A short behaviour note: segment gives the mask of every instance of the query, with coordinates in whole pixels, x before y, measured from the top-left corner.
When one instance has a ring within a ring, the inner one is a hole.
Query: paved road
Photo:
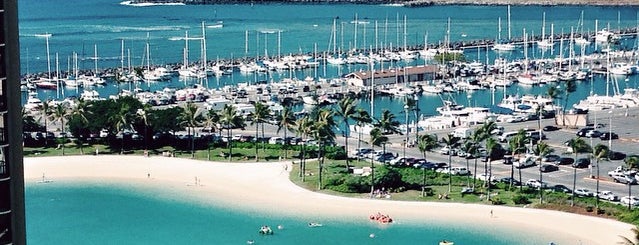
[[[611,141],[612,150],[623,152],[629,155],[634,154],[639,154],[639,109],[634,109],[627,112],[623,109],[619,109],[610,114],[606,111],[598,112],[597,123],[605,124],[599,131],[606,132],[611,129],[620,136],[620,139]],[[569,166],[560,166],[558,171],[544,174],[543,178],[549,185],[562,184],[572,189],[573,181],[573,173],[576,172],[576,188],[586,188],[592,191],[596,189],[596,179],[590,178],[591,172],[590,168],[576,170]],[[623,161],[602,161],[600,165],[600,191],[608,190],[613,192],[620,197],[628,195],[628,189],[627,185],[615,183],[607,176],[607,172],[613,170],[618,166],[623,165]],[[545,132],[548,138],[546,142],[555,150],[554,154],[562,156],[574,157],[574,155],[566,152],[568,148],[562,143],[576,136],[577,128],[573,129],[567,128],[551,132]],[[401,143],[406,139],[406,135],[390,135],[390,142],[396,142],[387,145],[387,150],[403,156],[405,151],[406,157],[422,158],[423,156],[416,147],[404,148]],[[538,121],[530,121],[518,123],[497,123],[505,128],[505,131],[516,131],[522,128],[538,128]],[[511,165],[504,165],[502,161],[493,161],[492,166],[493,175],[497,178],[510,176]],[[522,169],[522,181],[539,178],[538,166]],[[448,156],[434,152],[430,152],[426,154],[428,160],[434,162],[448,162]],[[357,147],[357,134],[352,134],[349,140],[349,152]],[[604,140],[585,138],[586,142],[592,145],[601,144],[608,145],[608,141]],[[453,161],[453,166],[465,166],[466,162],[464,158],[454,156]],[[276,126],[266,125],[266,136],[276,136]],[[234,131],[235,134],[254,135],[254,127],[250,126],[244,131]],[[440,139],[452,129],[431,131],[426,133],[436,134]],[[540,126],[554,125],[554,119],[543,119]],[[362,147],[369,147],[367,142],[369,135],[362,135]],[[478,161],[478,174],[483,173],[483,162]],[[340,144],[344,144],[344,138],[338,135],[336,142]],[[591,112],[590,119],[594,123],[594,112]],[[592,175],[596,175],[596,166],[592,170]],[[588,157],[588,154],[580,154],[579,157]],[[518,178],[518,172],[515,168],[515,177]],[[409,139],[414,139],[415,135],[411,134]],[[288,136],[296,135],[289,131]],[[472,170],[474,161],[470,160]],[[283,132],[279,132],[279,136],[283,137]],[[612,116],[612,125],[610,119]]]

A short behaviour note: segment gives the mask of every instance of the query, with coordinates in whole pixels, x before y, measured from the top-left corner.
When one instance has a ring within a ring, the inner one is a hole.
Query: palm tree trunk
[[[474,161],[474,168],[473,173],[475,173],[476,175],[477,171],[477,158],[475,158]],[[473,191],[476,187],[476,178],[473,178],[473,187],[472,185]]]
[[[571,197],[571,206],[574,206],[575,191],[576,183],[576,168],[573,167],[573,189]]]
[[[426,183],[426,179],[425,168],[422,168],[422,189],[421,196],[424,197],[425,197],[425,191]]]
[[[259,160],[258,147],[258,142],[257,140],[259,136],[259,130],[258,126],[260,125],[256,122],[255,123],[256,127],[255,130],[256,128],[255,137],[256,138],[255,145],[255,161],[257,162]]]
[[[362,128],[360,127],[358,127],[358,149],[361,149],[361,142],[362,132]],[[361,159],[360,156],[359,158],[358,156],[358,163]]]
[[[447,194],[451,193],[452,187],[452,157],[450,153],[448,156],[448,171],[449,179],[448,188],[448,192]]]
[[[191,142],[191,158],[194,159],[195,157],[194,141],[195,135],[195,129],[193,128],[192,127],[193,131],[191,134],[191,128],[189,128],[189,131],[191,135],[190,134]]]
[[[210,151],[211,147],[211,142],[208,142],[207,145],[207,160],[210,161],[211,159]]]
[[[543,173],[541,170],[542,163],[540,157],[539,162],[539,176],[541,185],[539,192],[540,198],[540,204],[543,204],[543,188],[542,189],[541,187],[543,187]]]
[[[319,164],[318,168],[319,172],[318,175],[319,179],[318,184],[318,190],[321,190],[322,188],[322,180],[323,164],[322,149],[323,145],[321,140],[320,140],[318,148],[318,164]]]
[[[487,181],[486,179],[487,187],[487,200],[491,201],[491,188],[490,177],[492,177],[492,170],[489,166],[490,171],[486,174]],[[489,157],[487,161],[488,165],[491,165],[492,159]]]
[[[287,131],[286,133],[287,129],[285,127],[284,130],[284,144],[283,148],[284,146],[284,151],[285,155],[284,158],[285,160],[288,159],[288,147],[289,141],[285,140],[287,139]]]
[[[345,164],[346,162],[346,167],[347,173],[350,168],[349,161],[349,155],[348,141],[350,133],[350,129],[347,120],[345,120],[346,128],[345,132],[346,132],[344,136],[345,138],[345,153],[346,157]]]
[[[375,183],[374,180],[374,157],[371,157],[371,188],[370,197],[372,198],[373,196]],[[374,152],[374,144],[372,144],[372,152]]]
[[[519,183],[521,183],[522,183],[522,179],[521,168],[521,164],[519,168],[518,166]],[[520,185],[520,191],[521,191],[523,187],[522,186],[521,184]]]
[[[595,191],[596,197],[596,214],[599,214],[599,173],[599,159],[597,159],[597,170],[596,187],[596,193]]]
[[[228,147],[227,145],[229,152],[228,161],[231,162],[232,158],[232,142],[231,133],[232,129],[229,127],[227,130],[227,141]]]
[[[471,186],[470,185],[470,180],[472,173],[470,174],[468,174],[467,179],[467,187]],[[466,169],[470,169],[469,164],[469,160],[470,159],[466,158]],[[472,172],[475,173],[477,172]]]

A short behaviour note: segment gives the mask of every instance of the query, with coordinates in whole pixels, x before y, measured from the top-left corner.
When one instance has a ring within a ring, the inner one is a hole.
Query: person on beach
[[[490,218],[493,218],[493,211],[491,208],[490,213]]]

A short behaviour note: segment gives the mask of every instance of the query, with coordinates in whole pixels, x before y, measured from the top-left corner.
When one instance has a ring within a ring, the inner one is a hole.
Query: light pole
[[[609,126],[608,124],[609,130],[608,145],[609,151],[612,151],[612,118],[612,109],[608,112],[609,116]]]
[[[414,112],[415,110],[415,116],[413,125],[415,130],[415,141],[413,142],[417,143],[419,139],[419,131],[418,127],[419,115],[418,117],[419,109],[419,97],[416,95],[414,95],[415,105]]]
[[[409,135],[410,129],[408,119],[409,121],[409,116],[408,111],[409,107],[408,104],[405,104],[404,107],[405,116],[406,134],[404,142],[404,159],[405,157],[405,153],[406,149],[405,149],[409,141]]]

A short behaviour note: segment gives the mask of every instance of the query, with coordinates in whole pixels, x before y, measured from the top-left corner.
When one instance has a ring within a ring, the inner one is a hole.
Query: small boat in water
[[[312,227],[310,228],[317,227],[322,227],[323,225],[324,224],[313,222],[312,222],[308,224],[308,227]]]
[[[273,235],[273,233],[272,229],[268,226],[262,226],[258,232],[260,233],[258,234],[267,235]]]
[[[443,240],[439,242],[439,245],[454,245],[454,242],[446,240]]]

